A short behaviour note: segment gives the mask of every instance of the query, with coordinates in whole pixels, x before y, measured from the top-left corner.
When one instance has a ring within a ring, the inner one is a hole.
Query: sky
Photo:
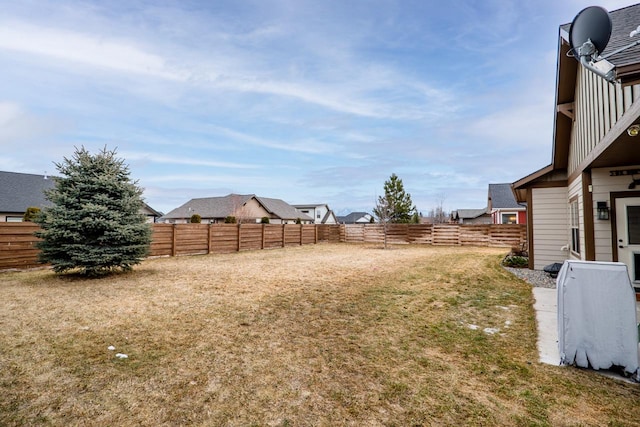
[[[82,146],[94,154],[105,148],[117,151],[151,207],[165,213],[194,198],[223,196],[233,192],[281,199],[291,204],[327,204],[340,216],[356,210],[371,212],[392,173],[398,175],[420,213],[442,206],[445,210],[486,208],[488,184],[513,182],[551,163],[555,79],[559,25],[571,22],[580,9],[595,4],[613,10],[633,4],[633,0],[562,0],[270,0],[148,1],[0,0],[0,171],[56,175],[56,166]]]

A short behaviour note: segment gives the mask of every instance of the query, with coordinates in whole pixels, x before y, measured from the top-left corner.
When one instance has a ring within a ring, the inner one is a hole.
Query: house
[[[488,210],[491,216],[491,223],[496,224],[526,224],[526,205],[517,201],[511,188],[511,183],[502,183],[498,184],[489,184],[488,189]]]
[[[456,211],[452,211],[450,217],[451,222],[463,224],[526,224],[526,204],[517,201],[512,190],[510,183],[488,184],[487,208],[481,209],[460,209]]]
[[[0,222],[21,222],[28,207],[37,207],[41,209],[52,205],[46,198],[44,192],[46,190],[53,189],[55,185],[55,177],[50,177],[46,175],[40,175],[0,171]],[[147,218],[147,222],[153,222],[163,214],[156,211],[145,203],[141,211]]]
[[[188,223],[194,214],[200,215],[202,223],[223,223],[228,216],[234,216],[239,223],[260,223],[263,217],[268,217],[271,223],[283,224],[300,222],[306,224],[313,224],[313,218],[296,210],[294,207],[279,199],[259,197],[254,194],[244,195],[230,194],[222,197],[196,198],[190,200],[181,206],[169,212],[161,218],[161,222],[174,223]]]
[[[0,171],[0,222],[21,222],[28,207],[35,207],[42,208],[52,205],[45,197],[44,191],[51,189],[55,186],[55,181],[46,175],[40,175],[10,172]]]
[[[481,209],[460,209],[452,211],[450,215],[450,222],[454,223],[463,224],[492,224],[492,218],[486,207]]]
[[[337,216],[338,223],[343,224],[364,224],[373,222],[375,220],[371,214],[364,212],[352,212],[345,216]]]
[[[157,221],[163,216],[163,212],[157,211],[149,206],[148,204],[144,203],[142,209],[141,207],[140,213],[144,214],[146,218],[146,222],[151,223],[159,222]]]
[[[319,224],[338,224],[337,218],[334,213],[327,204],[297,204],[292,206],[298,211],[314,219],[314,223]]]
[[[527,226],[530,268],[541,269],[550,264],[568,259],[592,261],[619,261],[626,264],[636,290],[640,285],[640,86],[640,45],[618,52],[619,48],[636,41],[638,37],[630,38],[630,33],[640,25],[640,4],[609,12],[613,29],[610,40],[601,56],[613,53],[607,60],[616,67],[617,80],[611,83],[580,64],[570,53],[570,24],[560,26],[558,42],[552,157],[551,163],[513,183],[512,188],[518,202],[527,202],[528,211]]]

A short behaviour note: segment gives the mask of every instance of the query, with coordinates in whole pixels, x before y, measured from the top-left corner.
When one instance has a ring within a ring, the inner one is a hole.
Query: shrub
[[[519,256],[514,256],[508,255],[503,261],[503,265],[509,267],[521,268],[528,267],[528,259],[527,257]]]
[[[235,216],[232,216],[230,215],[225,218],[224,223],[234,224],[237,223],[237,220]]]
[[[35,218],[40,214],[41,210],[39,207],[28,207],[26,211],[23,216],[23,221],[26,222],[34,222]]]
[[[270,222],[270,218],[266,216],[265,216],[261,218],[261,223],[264,224],[269,224]]]
[[[198,214],[193,214],[190,219],[190,223],[201,223],[201,216]]]

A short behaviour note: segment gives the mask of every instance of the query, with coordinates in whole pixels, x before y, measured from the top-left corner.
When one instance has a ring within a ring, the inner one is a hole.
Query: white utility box
[[[630,375],[639,376],[638,337],[635,291],[630,281],[626,265],[622,263],[566,260],[557,277],[558,317],[558,341],[560,357],[560,363],[592,368],[597,370],[620,366]]]

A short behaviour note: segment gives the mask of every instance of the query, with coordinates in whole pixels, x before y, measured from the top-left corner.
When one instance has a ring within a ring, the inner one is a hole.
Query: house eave
[[[554,166],[550,164],[530,174],[511,184],[511,188],[518,203],[523,203],[527,201],[527,191],[532,183],[549,174],[554,171]]]
[[[569,43],[562,34],[566,33],[561,27],[558,42],[558,52],[556,72],[556,82],[555,105],[553,131],[552,164],[557,168],[566,168],[568,164],[568,152],[571,135],[572,121],[573,123],[572,112],[568,111],[570,105],[574,104],[576,79],[578,66],[578,62],[573,58],[567,56],[570,49]]]
[[[640,63],[637,63],[619,67],[616,70],[616,74],[620,81],[623,86],[627,86],[634,85],[640,83]]]

